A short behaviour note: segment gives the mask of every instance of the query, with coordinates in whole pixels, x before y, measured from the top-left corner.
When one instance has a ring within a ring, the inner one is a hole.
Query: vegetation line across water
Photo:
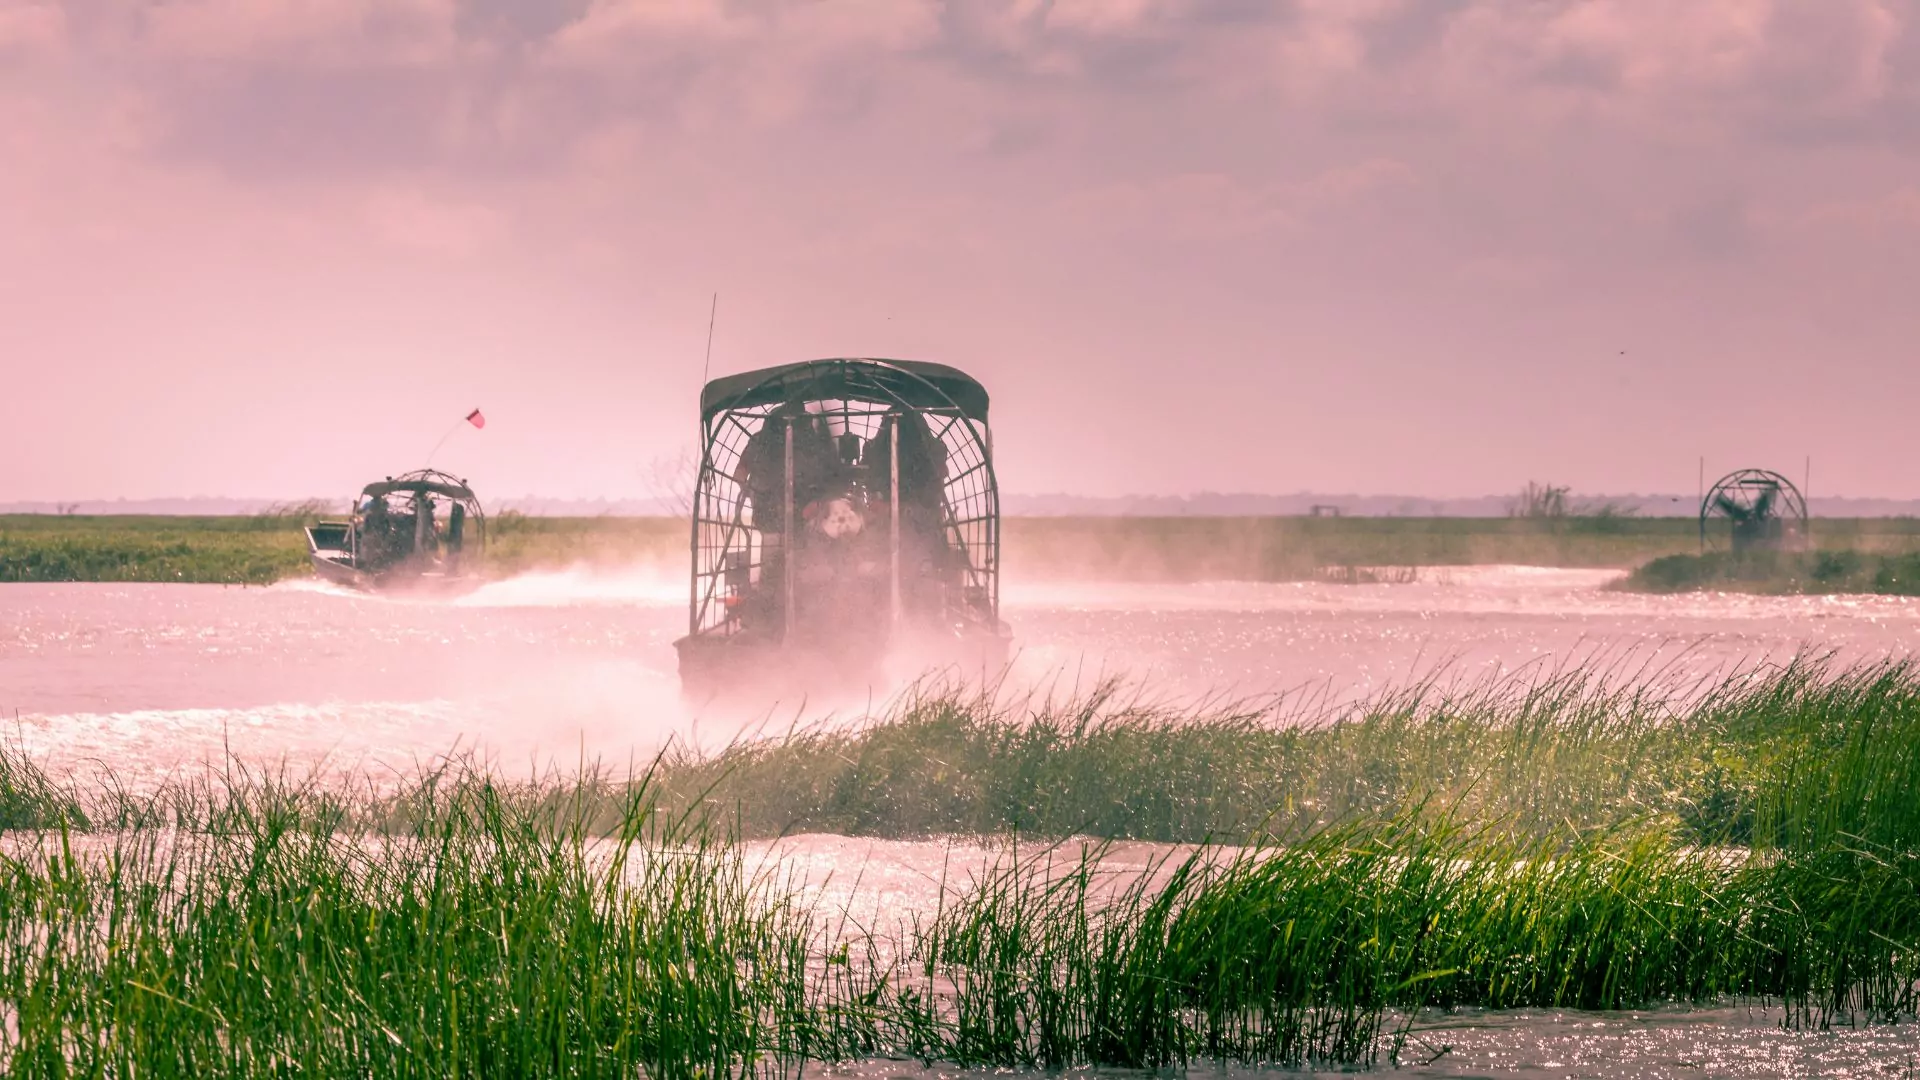
[[[1891,595],[1920,595],[1920,553],[1874,553],[1843,549],[1802,552],[1763,551],[1739,553],[1720,552],[1663,556],[1637,568],[1618,584],[1623,590],[1659,593],[1711,590],[1772,594],[1818,594],[1851,593]]]
[[[464,760],[395,786],[292,780],[232,763],[222,772],[143,793],[50,776],[17,750],[0,757],[0,813],[11,828],[0,872],[0,1063],[10,1075],[408,1075],[705,1076],[791,1071],[801,1063],[887,1056],[1009,1067],[1378,1060],[1416,1010],[1454,1006],[1612,1008],[1733,998],[1783,1003],[1799,1023],[1912,1018],[1920,954],[1920,677],[1899,663],[1835,671],[1810,660],[1700,689],[1616,684],[1576,672],[1447,692],[1431,686],[1280,731],[1258,710],[1168,711],[1105,691],[1060,704],[997,701],[964,691],[921,693],[866,725],[664,757],[647,777],[620,781],[594,773],[511,784]],[[735,838],[799,827],[895,835],[949,831],[1207,840],[1143,876],[1110,872],[1096,847],[1009,854],[917,922],[860,934],[747,863]]]
[[[1697,525],[1691,518],[1640,518],[1621,514],[1530,518],[1344,517],[1006,518],[1003,555],[1010,570],[1030,580],[1135,581],[1294,581],[1324,577],[1361,583],[1383,580],[1376,568],[1502,564],[1623,569],[1698,550]],[[298,507],[249,517],[0,515],[0,582],[129,581],[261,584],[309,573],[303,528],[312,508]],[[504,513],[490,518],[487,564],[494,575],[577,564],[686,566],[686,523],[672,518],[548,518]],[[1861,560],[1920,553],[1920,521],[1909,519],[1820,519],[1816,535],[1823,546],[1858,552]]]

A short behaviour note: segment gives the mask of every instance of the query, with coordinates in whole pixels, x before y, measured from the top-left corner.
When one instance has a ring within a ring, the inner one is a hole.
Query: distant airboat
[[[702,455],[692,514],[692,589],[688,635],[676,642],[683,688],[692,697],[707,697],[729,688],[775,685],[808,691],[860,687],[890,656],[921,664],[997,667],[1007,659],[1008,629],[998,618],[1000,519],[984,388],[962,371],[929,362],[829,358],[714,379],[701,394]]]
[[[1740,469],[1721,478],[1704,495],[1699,512],[1701,548],[1718,547],[1723,535],[1731,552],[1795,550],[1804,546],[1808,538],[1808,513],[1803,493],[1784,475],[1766,469]]]
[[[354,503],[351,516],[345,521],[323,521],[307,528],[311,560],[317,574],[327,581],[363,590],[417,590],[439,592],[468,588],[478,583],[477,564],[485,543],[485,517],[480,503],[466,481],[432,469],[422,469],[366,485]]]

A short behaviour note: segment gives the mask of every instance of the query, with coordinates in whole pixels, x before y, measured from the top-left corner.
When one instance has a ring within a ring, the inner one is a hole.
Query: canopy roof
[[[419,470],[396,477],[389,477],[382,481],[369,484],[362,490],[362,496],[377,497],[393,493],[429,493],[464,501],[477,501],[477,497],[464,481],[436,470]]]
[[[897,402],[916,409],[957,409],[968,418],[986,423],[989,403],[987,392],[976,380],[955,368],[928,362],[878,359],[839,358],[800,362],[727,376],[710,381],[702,391],[701,406],[703,423],[721,411],[792,401],[823,400],[857,400],[889,405]]]

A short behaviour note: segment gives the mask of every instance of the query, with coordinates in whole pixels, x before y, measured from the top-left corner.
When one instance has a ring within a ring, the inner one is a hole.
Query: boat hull
[[[350,565],[318,554],[312,554],[311,561],[316,576],[329,583],[354,588],[363,588],[362,580],[368,576]]]
[[[362,592],[395,595],[451,596],[472,592],[484,582],[476,575],[410,571],[403,567],[375,574],[356,568],[340,560],[332,559],[316,553],[310,558],[316,575],[329,583]]]

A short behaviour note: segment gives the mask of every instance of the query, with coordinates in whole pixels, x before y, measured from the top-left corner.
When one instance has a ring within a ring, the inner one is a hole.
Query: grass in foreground
[[[1615,587],[1630,591],[1669,593],[1697,591],[1729,591],[1768,594],[1822,594],[1849,593],[1895,595],[1920,595],[1920,553],[1877,553],[1852,550],[1823,550],[1800,553],[1777,552],[1682,554],[1663,556],[1635,569]]]
[[[837,1056],[832,1012],[810,1008],[807,919],[749,877],[716,832],[652,814],[637,786],[612,843],[597,850],[563,800],[552,805],[471,777],[442,777],[407,794],[415,825],[405,836],[382,835],[354,822],[350,804],[248,777],[222,791],[202,829],[185,834],[143,826],[84,845],[63,829],[0,861],[0,1059],[7,1075],[618,1076],[714,1076],[803,1056]]]
[[[1655,820],[1696,844],[1749,843],[1784,815],[1809,813],[1829,797],[1807,786],[1824,777],[1887,775],[1920,784],[1920,674],[1904,663],[1836,670],[1812,658],[1700,685],[1632,665],[1542,670],[1522,679],[1451,685],[1432,682],[1331,711],[1283,702],[1165,704],[1127,694],[1116,683],[1050,701],[937,690],[908,696],[879,718],[845,726],[815,726],[706,751],[672,747],[655,774],[664,798],[678,807],[703,802],[733,817],[748,837],[807,831],[898,837],[956,834],[1080,835],[1177,843],[1282,835],[1437,801],[1477,819],[1543,832],[1567,826],[1587,830]],[[1881,757],[1851,773],[1841,768],[1862,745]],[[1888,805],[1875,812],[1881,828],[1901,820]]]
[[[0,830],[41,829],[56,827],[63,823],[85,829],[89,822],[76,797],[51,777],[13,742],[0,738]]]
[[[954,986],[948,1053],[959,1060],[1015,1067],[1066,1067],[1090,1062],[1161,1068],[1206,1059],[1246,1062],[1366,1062],[1396,1051],[1416,1010],[1438,1007],[1626,1009],[1662,1002],[1764,1001],[1784,1004],[1798,1024],[1912,1019],[1920,927],[1920,868],[1910,853],[1845,846],[1772,855],[1701,852],[1658,832],[1626,831],[1547,842],[1415,815],[1353,824],[1241,852],[1217,868],[1199,854],[1171,867],[1164,884],[1138,884],[1114,900],[1098,897],[1092,868],[1058,879],[1008,868],[965,896],[920,942],[926,978]]]
[[[397,789],[291,783],[238,768],[136,798],[109,786],[69,790],[0,754],[30,794],[0,859],[0,1066],[10,1075],[325,1075],[719,1076],[796,1070],[802,1062],[883,1056],[1009,1067],[1177,1066],[1197,1060],[1365,1062],[1392,1051],[1414,1011],[1444,1006],[1614,1008],[1735,998],[1784,1004],[1804,1023],[1912,1017],[1920,947],[1920,679],[1903,664],[1831,670],[1809,661],[1679,696],[1556,677],[1448,696],[1428,691],[1385,699],[1306,731],[1271,732],[1240,713],[1189,721],[1111,697],[1020,715],[957,694],[924,696],[865,728],[662,761],[648,777],[618,784],[596,774],[511,785],[459,761]],[[1169,836],[1203,828],[1245,846],[1173,852],[1147,875],[1109,870],[1099,846],[1016,849],[892,937],[863,938],[744,863],[728,821],[758,831],[801,810],[850,832],[970,831]]]

